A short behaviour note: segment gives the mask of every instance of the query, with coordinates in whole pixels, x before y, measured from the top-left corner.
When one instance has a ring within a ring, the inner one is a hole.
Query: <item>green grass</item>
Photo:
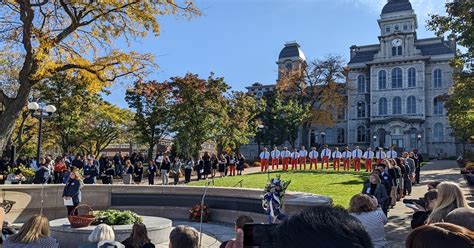
[[[364,172],[360,172],[356,173],[352,172],[348,173],[341,172],[299,171],[289,171],[287,172],[277,171],[269,173],[271,178],[272,178],[279,174],[281,175],[281,179],[285,181],[290,180],[292,181],[287,190],[290,191],[303,192],[329,196],[333,199],[333,203],[347,208],[351,197],[356,194],[362,191],[363,184],[369,175]],[[234,186],[241,180],[243,180],[242,185],[243,188],[254,188],[263,190],[268,180],[268,175],[266,174],[255,173],[241,176],[220,178],[215,179],[215,187],[240,187],[240,185]],[[203,181],[189,183],[192,186],[202,186],[207,182]]]

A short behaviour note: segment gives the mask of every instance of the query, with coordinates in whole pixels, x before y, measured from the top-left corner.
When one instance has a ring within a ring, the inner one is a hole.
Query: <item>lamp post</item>
[[[373,135],[373,143],[374,149],[376,146],[377,136],[375,135]]]
[[[322,140],[323,147],[325,144],[325,137],[326,133],[325,132],[322,132],[320,133]]]
[[[263,130],[265,126],[262,124],[261,124],[257,126],[258,129],[260,134],[258,138],[258,143],[257,141],[258,149],[256,156],[259,157],[260,151],[261,149],[260,144],[261,146],[261,141],[263,137],[261,137],[265,134],[263,134]]]
[[[417,133],[417,148],[421,150],[420,148],[421,140],[422,136],[420,132],[418,135]]]
[[[30,102],[28,105],[28,109],[31,113],[31,116],[38,119],[39,121],[38,143],[37,144],[37,158],[36,156],[37,165],[39,165],[39,162],[41,154],[42,131],[43,121],[45,119],[49,119],[56,110],[56,107],[53,105],[48,105],[44,107],[43,108],[43,103],[40,107],[40,104],[36,102]]]

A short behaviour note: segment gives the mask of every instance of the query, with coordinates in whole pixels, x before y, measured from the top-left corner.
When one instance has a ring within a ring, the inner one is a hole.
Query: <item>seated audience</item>
[[[411,232],[407,238],[405,245],[406,248],[444,248],[448,247],[465,248],[472,248],[474,244],[474,233],[466,228],[456,225],[449,223],[437,223],[429,225],[424,225],[415,229]]]
[[[244,215],[242,215],[237,218],[235,222],[235,230],[237,231],[239,229],[243,229],[243,226],[248,223],[252,223],[254,222],[252,218],[248,216]],[[225,248],[225,247],[228,242],[229,241],[224,241],[226,242],[221,243],[220,248]]]
[[[199,235],[196,229],[192,228],[192,227],[180,225],[173,229],[170,234],[169,241],[169,248],[198,248],[199,246]]]
[[[462,208],[458,208],[452,211],[446,216],[445,220],[446,222],[462,226],[473,231],[474,231],[474,208],[464,207]]]
[[[45,217],[41,215],[35,215],[26,221],[18,232],[8,237],[3,246],[5,248],[55,248],[60,247],[58,243],[55,239],[50,237],[50,233],[49,220]]]
[[[155,248],[155,245],[151,243],[150,239],[147,235],[147,230],[145,225],[141,223],[135,223],[133,226],[131,236],[122,242],[122,243],[125,247],[126,248]]]
[[[431,190],[426,193],[425,194],[423,199],[424,203],[424,206],[419,206],[417,203],[417,209],[413,215],[411,223],[411,227],[414,229],[425,224],[435,205],[438,197],[438,194],[436,190]]]
[[[349,213],[360,221],[371,238],[373,244],[375,248],[382,248],[386,246],[385,237],[385,233],[384,226],[387,222],[387,218],[383,212],[381,208],[378,208],[378,204],[375,197],[362,194],[357,194],[351,198],[350,202]]]
[[[99,225],[95,227],[95,228],[89,236],[88,238],[89,244],[81,245],[80,248],[96,248],[101,241],[106,241],[115,242],[115,237],[114,230],[109,225],[105,224],[99,224]],[[121,244],[119,245],[122,245],[117,247],[125,247]]]
[[[456,183],[448,182],[444,182],[437,185],[438,197],[434,208],[428,219],[428,223],[443,222],[446,216],[454,209],[464,207],[468,207],[467,202],[464,196],[460,187]]]

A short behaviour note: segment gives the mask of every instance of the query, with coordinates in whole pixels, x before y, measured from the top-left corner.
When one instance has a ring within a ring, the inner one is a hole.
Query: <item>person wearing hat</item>
[[[279,164],[279,160],[281,153],[278,149],[277,145],[276,147],[275,145],[274,148],[271,153],[271,158],[272,170],[274,170],[276,165],[276,169],[278,170]]]
[[[287,147],[284,147],[284,148],[280,155],[282,159],[282,166],[284,171],[287,171],[288,169],[289,161],[291,156],[291,152],[289,151]]]
[[[363,153],[363,151],[358,147],[360,146],[356,146],[356,149],[352,151],[352,157],[354,161],[354,171],[360,171],[360,163]]]
[[[318,166],[318,164],[317,166],[318,162],[318,158],[319,154],[317,150],[316,151],[316,147],[312,147],[312,151],[310,153],[309,151],[310,166],[310,170],[312,170],[313,163],[315,166],[316,171]]]
[[[372,161],[374,156],[374,152],[372,150],[371,152],[371,147],[368,147],[366,152],[364,153],[362,157],[365,160],[365,164],[366,172],[371,172],[372,170]]]
[[[324,167],[324,164],[326,164],[326,170],[328,170],[329,166],[329,159],[331,155],[331,151],[328,147],[328,145],[324,145],[324,148],[321,153],[322,162],[322,166],[321,169],[325,168]]]
[[[350,169],[350,162],[352,154],[350,150],[349,152],[349,148],[347,145],[344,149],[344,153],[343,151],[342,156],[343,161],[344,171],[349,171]]]

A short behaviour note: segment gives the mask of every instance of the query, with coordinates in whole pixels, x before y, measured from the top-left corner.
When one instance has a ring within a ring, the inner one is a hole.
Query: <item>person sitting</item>
[[[115,242],[115,234],[113,228],[106,224],[99,224],[99,225],[95,227],[95,228],[89,236],[88,238],[89,244],[85,244],[80,246],[79,248],[96,248],[100,242],[105,241]],[[114,244],[118,247],[124,247],[123,245],[117,242],[116,243],[118,244]]]
[[[424,206],[415,203],[415,212],[413,215],[411,223],[411,227],[414,229],[425,224],[435,205],[438,197],[438,194],[436,190],[431,190],[424,194],[423,200]]]
[[[22,174],[21,170],[17,169],[15,171],[11,173],[7,176],[6,181],[8,181],[12,184],[19,184],[25,179]]]
[[[179,225],[171,231],[169,238],[169,248],[198,248],[199,246],[199,236],[197,230],[192,227],[181,225]]]
[[[49,220],[45,216],[39,215],[35,215],[26,221],[17,233],[12,235],[8,237],[3,245],[4,248],[55,248],[60,247],[58,243],[55,239],[50,237],[50,233]]]
[[[448,182],[441,182],[437,187],[438,194],[438,198],[435,206],[433,210],[428,219],[428,223],[442,222],[451,211],[457,208],[468,207],[467,202],[460,187],[456,183]]]
[[[252,218],[248,216],[244,215],[242,215],[237,218],[235,222],[235,230],[237,231],[239,229],[243,229],[243,226],[248,223],[252,223],[254,222]],[[229,241],[224,241],[226,242],[221,243],[220,248],[225,248],[225,247]]]
[[[147,234],[147,230],[145,225],[142,223],[135,223],[133,226],[132,231],[130,237],[123,241],[122,243],[125,247],[126,248],[155,248],[155,245],[151,243],[151,241]]]
[[[466,228],[456,225],[449,223],[434,223],[436,224],[426,225],[422,226],[415,229],[410,233],[406,240],[405,247],[408,248],[444,248],[448,247],[465,248],[472,248],[474,244],[474,233]]]
[[[370,236],[375,248],[382,248],[386,246],[385,237],[385,233],[384,226],[387,222],[387,218],[380,207],[378,207],[377,198],[363,194],[357,194],[352,197],[350,201],[349,213],[360,221]]]
[[[469,229],[474,232],[474,210],[473,208],[469,208],[465,207],[467,208],[458,208],[452,211],[446,216],[445,221],[449,223],[455,224]]]

